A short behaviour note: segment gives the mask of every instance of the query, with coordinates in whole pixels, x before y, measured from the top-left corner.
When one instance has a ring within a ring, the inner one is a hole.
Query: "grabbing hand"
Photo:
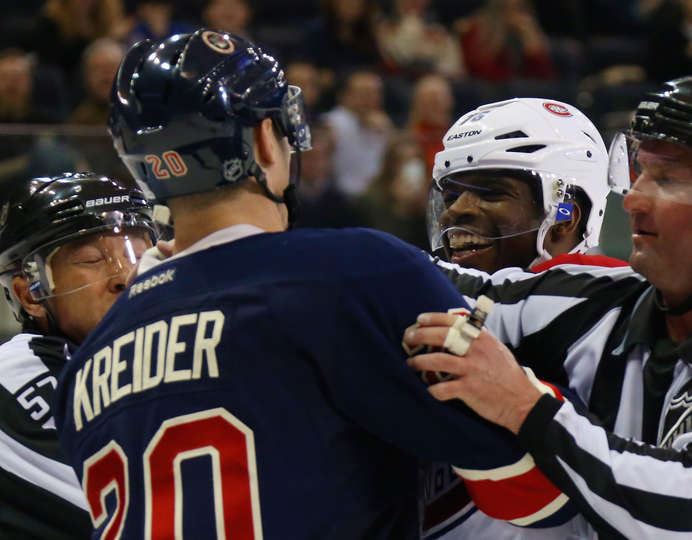
[[[432,352],[413,356],[408,359],[409,366],[418,371],[443,372],[450,374],[452,379],[429,386],[429,392],[438,400],[460,399],[483,418],[500,425],[517,434],[527,415],[543,393],[531,382],[506,346],[484,329],[472,343],[464,357],[442,352]],[[407,329],[404,338],[404,342],[412,351],[421,345],[443,347],[450,326],[454,324],[457,316],[445,313],[426,313],[419,316],[417,324]]]

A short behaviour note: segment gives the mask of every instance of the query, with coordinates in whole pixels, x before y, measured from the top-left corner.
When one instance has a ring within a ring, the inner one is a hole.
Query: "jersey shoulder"
[[[372,267],[385,268],[400,266],[408,261],[419,263],[428,261],[428,257],[421,249],[406,242],[386,232],[372,229],[355,227],[339,229],[297,229],[286,234],[286,238],[303,247],[297,247],[298,251],[312,253],[307,258],[321,260],[326,264],[333,264],[343,269],[372,268]]]

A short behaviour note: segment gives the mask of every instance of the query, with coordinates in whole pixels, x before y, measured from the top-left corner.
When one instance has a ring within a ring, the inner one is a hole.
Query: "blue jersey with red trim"
[[[419,250],[385,234],[361,229],[336,231],[304,230],[250,236],[174,258],[139,276],[76,353],[61,377],[56,415],[62,443],[83,485],[98,538],[190,538],[341,539],[413,539],[419,534],[418,467],[421,460],[448,462],[465,471],[480,471],[480,485],[485,470],[498,468],[520,463],[519,475],[526,476],[525,455],[509,432],[478,419],[459,403],[438,403],[406,365],[401,340],[404,331],[423,311],[443,311],[466,304],[458,292]]]

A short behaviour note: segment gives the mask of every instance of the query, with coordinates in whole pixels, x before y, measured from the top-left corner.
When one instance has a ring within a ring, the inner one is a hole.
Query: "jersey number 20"
[[[214,505],[213,509],[218,539],[244,538],[262,540],[262,533],[253,431],[225,409],[217,408],[169,419],[163,422],[150,441],[143,455],[145,490],[145,536],[146,540],[183,539],[183,485],[181,467],[183,461],[206,455],[211,459],[212,469],[209,487],[213,495]],[[108,517],[104,501],[109,492],[114,491],[117,505],[101,535],[101,540],[114,540],[120,538],[124,526],[130,499],[127,457],[116,441],[112,440],[83,463],[82,487],[88,501],[91,517],[95,527],[100,527]]]

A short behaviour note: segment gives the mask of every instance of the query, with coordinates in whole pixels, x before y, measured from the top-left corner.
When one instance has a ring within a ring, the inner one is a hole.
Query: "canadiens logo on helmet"
[[[550,102],[546,102],[542,104],[544,108],[555,115],[567,117],[572,116],[572,114],[567,107],[557,103]]]
[[[232,40],[226,36],[213,31],[204,31],[201,37],[205,44],[215,51],[222,54],[230,54],[234,52],[235,46]]]

